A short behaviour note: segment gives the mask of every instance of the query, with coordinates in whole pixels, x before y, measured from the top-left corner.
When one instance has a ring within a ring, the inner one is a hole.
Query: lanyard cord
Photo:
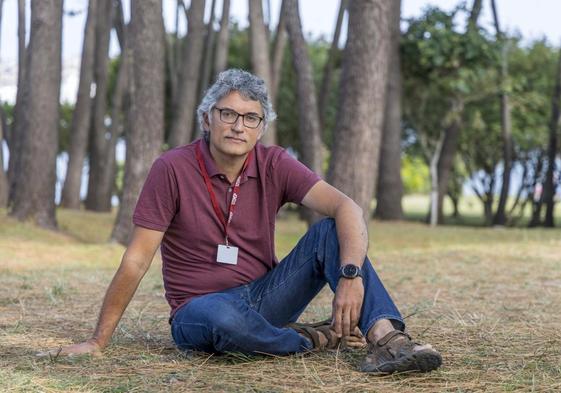
[[[228,219],[225,218],[219,206],[210,178],[206,169],[199,144],[196,145],[196,158],[208,192],[210,197],[214,212],[222,224],[226,245],[228,245],[228,229],[229,225],[232,220],[239,193],[241,181],[241,177],[247,168],[250,160],[251,160],[253,151],[250,151],[234,184],[232,195],[228,210]]]

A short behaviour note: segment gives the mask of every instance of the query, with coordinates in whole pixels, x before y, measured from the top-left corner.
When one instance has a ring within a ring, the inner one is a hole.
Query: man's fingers
[[[343,336],[342,331],[342,308],[336,305],[334,306],[333,315],[334,313],[332,322],[333,328],[334,329],[338,337],[342,337]]]
[[[351,324],[350,331],[352,335],[354,333],[353,332],[357,330],[360,317],[361,305],[357,306],[359,307],[353,307],[351,313]]]
[[[349,307],[345,310],[343,310],[342,321],[342,327],[343,333],[342,331],[343,336],[349,336],[351,333],[351,315]]]

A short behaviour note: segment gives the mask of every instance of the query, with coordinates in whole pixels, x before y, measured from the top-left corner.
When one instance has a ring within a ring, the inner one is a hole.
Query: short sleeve
[[[142,189],[133,216],[133,223],[142,227],[163,232],[167,230],[177,211],[178,191],[176,178],[173,171],[163,159],[159,158],[154,162]]]
[[[282,190],[282,199],[281,204],[292,202],[300,204],[307,193],[317,182],[321,180],[321,177],[283,150],[273,162],[273,175],[276,179],[276,182]]]

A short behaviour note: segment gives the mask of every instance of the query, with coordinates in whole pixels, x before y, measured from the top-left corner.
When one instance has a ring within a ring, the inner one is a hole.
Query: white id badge
[[[217,251],[217,262],[222,263],[228,264],[237,265],[238,255],[238,247],[219,244]]]

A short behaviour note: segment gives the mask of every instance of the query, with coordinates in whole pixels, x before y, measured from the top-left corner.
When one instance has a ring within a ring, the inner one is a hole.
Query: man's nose
[[[239,115],[235,122],[232,125],[232,130],[236,132],[243,132],[243,126],[244,128],[243,121],[243,117],[240,115]]]

